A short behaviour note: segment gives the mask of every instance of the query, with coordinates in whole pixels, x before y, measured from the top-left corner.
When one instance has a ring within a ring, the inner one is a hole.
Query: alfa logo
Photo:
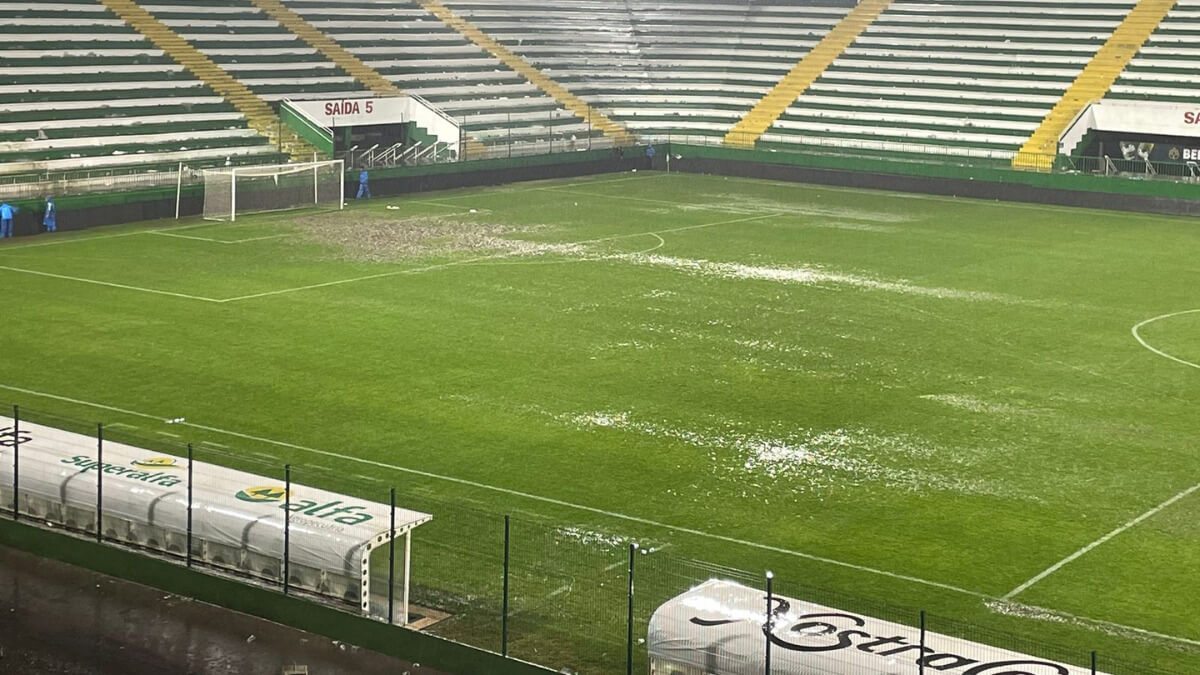
[[[132,461],[131,465],[137,467],[155,469],[174,468],[178,468],[177,459],[169,457],[152,457],[144,459]]]
[[[340,500],[322,503],[308,499],[301,499],[294,497],[286,504],[287,490],[283,485],[247,487],[235,494],[236,498],[242,501],[257,503],[278,503],[278,508],[298,515],[309,516],[319,519],[332,521],[344,525],[356,525],[375,519],[364,506],[344,503]]]
[[[286,489],[281,486],[258,486],[246,488],[236,493],[236,498],[243,501],[252,502],[279,502],[284,500],[286,495]]]

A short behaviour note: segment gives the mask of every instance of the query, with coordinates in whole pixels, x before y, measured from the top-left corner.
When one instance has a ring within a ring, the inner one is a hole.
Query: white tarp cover
[[[924,660],[925,673],[960,675],[1090,675],[1090,671],[927,631],[924,653],[920,647],[920,629],[784,597],[775,596],[774,625],[772,632],[772,675],[914,675],[920,672],[919,661]],[[763,675],[765,667],[766,591],[723,580],[710,580],[664,603],[653,613],[649,626],[648,645],[653,675]]]
[[[1063,153],[1071,153],[1089,130],[1125,132],[1133,134],[1176,136],[1197,139],[1196,146],[1200,148],[1200,105],[1169,102],[1155,102],[1140,100],[1105,99],[1089,105],[1066,131],[1060,139],[1060,148]],[[1184,151],[1178,161],[1200,159]]]
[[[97,438],[23,421],[19,422],[19,488],[23,499],[34,498],[74,509],[95,510],[98,472],[103,472],[103,509],[106,519],[116,516],[132,523],[183,535],[187,530],[187,459],[105,440],[102,464],[97,459]],[[193,467],[193,531],[195,539],[282,559],[286,507],[284,481],[196,461]],[[378,546],[387,540],[390,524],[388,506],[292,483],[290,496],[289,555],[292,563],[338,572],[357,579],[362,573],[362,556],[368,543]],[[0,462],[0,487],[10,495],[13,482],[12,418],[0,416]],[[396,508],[396,536],[400,536],[433,517],[428,514]]]

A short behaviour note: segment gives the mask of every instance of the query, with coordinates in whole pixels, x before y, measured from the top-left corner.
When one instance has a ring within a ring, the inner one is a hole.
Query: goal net
[[[204,169],[204,219],[231,221],[244,214],[319,206],[335,206],[340,210],[344,204],[344,160],[334,160],[290,164]]]

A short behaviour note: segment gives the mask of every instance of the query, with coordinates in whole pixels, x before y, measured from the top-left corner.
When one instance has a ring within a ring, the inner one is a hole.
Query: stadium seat
[[[1197,87],[1196,74],[1200,66],[1200,0],[1179,0],[1127,67],[1109,93],[1110,98],[1170,101],[1195,104]]]
[[[850,9],[848,3],[808,4],[661,1],[603,5],[555,0],[533,4],[511,3],[500,0],[452,0],[445,4],[589,102],[647,140],[682,134],[722,136]]]
[[[503,147],[509,143],[542,146],[553,139],[557,143],[573,138],[584,143],[590,137],[595,145],[604,145],[603,135],[520,75],[413,2],[376,3],[369,0],[286,0],[286,5],[408,93],[420,95],[458,120],[473,138]]]
[[[85,169],[110,169],[184,162],[196,167],[237,161],[264,162],[280,156],[265,138],[246,129],[245,120],[227,103],[96,1],[63,3],[0,3],[0,174],[40,173]]]
[[[807,147],[827,152],[845,151],[918,159],[931,155],[1007,163],[1135,3],[1129,0],[1099,0],[1082,5],[1061,0],[966,0],[952,4],[897,0],[790,106],[761,140],[768,147]]]

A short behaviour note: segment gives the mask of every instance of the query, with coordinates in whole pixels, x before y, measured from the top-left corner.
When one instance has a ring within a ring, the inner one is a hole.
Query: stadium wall
[[[424,633],[391,626],[257,586],[196,572],[168,562],[125,550],[3,519],[0,523],[0,545],[24,551],[254,616],[458,675],[545,675],[554,671]]]
[[[1143,180],[1078,173],[1051,173],[927,162],[909,162],[849,156],[772,152],[672,143],[667,150],[672,156],[671,170],[678,171],[951,196],[1176,215],[1200,215],[1200,184],[1162,180]],[[665,168],[665,153],[661,153],[656,168]]]
[[[631,149],[626,155],[610,149],[519,157],[377,169],[370,172],[371,192],[376,197],[427,191],[616,172],[644,166]],[[176,190],[173,186],[138,190],[59,197],[55,200],[58,207],[58,229],[64,231],[124,223],[175,218]],[[14,219],[15,234],[19,236],[35,234],[40,231],[44,202],[40,200],[12,201],[20,210]],[[193,185],[184,187],[180,202],[180,215],[185,218],[203,214],[203,185]],[[351,199],[357,189],[358,169],[346,173],[346,196]]]
[[[655,169],[665,169],[667,154],[672,155],[670,171],[747,177],[826,185],[1174,215],[1200,215],[1200,183],[1112,177],[1083,173],[1048,173],[950,163],[902,161],[849,155],[780,152],[670,142],[655,160]],[[372,195],[380,197],[419,192],[626,171],[647,166],[643,148],[634,147],[619,151],[611,149],[380,169],[371,172]],[[173,187],[59,197],[59,230],[174,218],[176,193]],[[43,206],[42,200],[13,201],[21,209],[14,222],[17,236],[39,233]],[[203,213],[203,186],[185,186],[180,203],[180,214],[187,218]],[[347,173],[346,195],[353,195],[357,188],[357,170]]]

